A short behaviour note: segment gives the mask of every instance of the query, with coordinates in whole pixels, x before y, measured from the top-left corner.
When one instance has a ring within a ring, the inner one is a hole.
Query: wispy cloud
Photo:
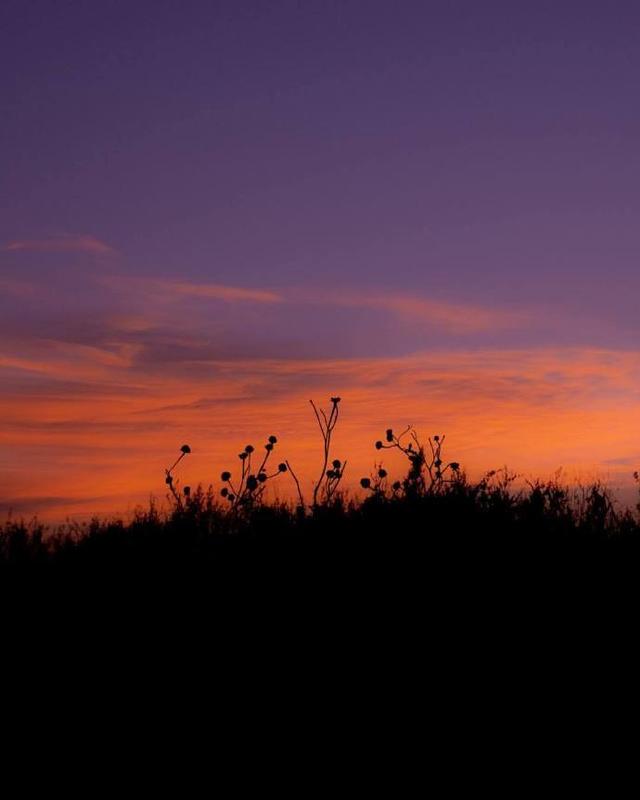
[[[155,283],[168,291],[183,295],[220,300],[227,302],[238,302],[275,303],[282,302],[284,298],[275,292],[259,289],[235,287],[221,284],[201,284],[186,282],[172,282],[167,281]]]
[[[306,302],[352,308],[376,309],[392,315],[398,319],[440,329],[450,334],[471,334],[517,327],[526,323],[532,317],[528,312],[489,308],[481,305],[449,302],[444,300],[423,297],[418,294],[407,294],[391,292],[351,291],[339,291],[310,293],[305,289],[293,293],[298,299]]]
[[[231,286],[226,284],[214,283],[199,283],[183,280],[160,279],[111,275],[98,277],[98,282],[115,290],[138,290],[148,295],[153,295],[165,301],[178,300],[185,297],[207,299],[229,303],[247,302],[263,304],[283,303],[286,299],[276,292],[260,288]]]
[[[110,254],[115,252],[114,248],[102,241],[90,235],[64,235],[52,237],[36,239],[15,240],[7,243],[2,249],[7,252],[25,251],[44,252],[79,252],[100,255]]]
[[[0,278],[0,291],[4,293],[18,297],[27,297],[33,295],[37,288],[35,284],[23,281],[10,279]]]
[[[199,283],[183,280],[152,279],[123,276],[100,277],[100,282],[114,288],[139,289],[167,301],[189,297],[234,303],[245,302],[264,304],[275,304],[338,307],[369,310],[379,310],[401,320],[438,328],[450,334],[471,334],[517,327],[526,323],[532,317],[528,312],[488,308],[480,305],[457,303],[407,294],[358,291],[351,289],[327,291],[310,289],[292,286],[277,291],[252,287],[239,287],[216,283]]]
[[[0,352],[0,371],[7,370],[38,374],[57,380],[61,379],[94,381],[100,379],[108,380],[113,379],[116,370],[126,370],[134,366],[135,359],[140,350],[140,345],[126,343],[114,344],[109,348],[92,346],[69,342],[42,339],[30,342],[29,347],[17,352]]]

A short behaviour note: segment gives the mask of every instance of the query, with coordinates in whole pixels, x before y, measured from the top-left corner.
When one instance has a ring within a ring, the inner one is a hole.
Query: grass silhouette
[[[322,435],[321,471],[307,503],[296,474],[287,460],[271,465],[278,441],[269,435],[260,456],[252,444],[239,453],[239,473],[221,472],[222,488],[181,486],[176,473],[192,448],[183,444],[174,463],[164,471],[170,506],[162,511],[154,504],[137,510],[130,521],[96,519],[84,524],[70,522],[52,529],[38,520],[7,519],[0,529],[0,580],[35,578],[39,586],[79,578],[104,584],[125,580],[163,580],[167,586],[192,581],[205,585],[259,587],[266,592],[283,583],[317,587],[338,574],[355,588],[383,584],[443,582],[446,576],[477,585],[509,575],[527,576],[586,560],[599,565],[614,559],[627,566],[640,551],[640,508],[619,510],[605,485],[565,486],[559,480],[531,481],[517,489],[514,472],[495,470],[472,482],[459,463],[444,457],[445,435],[435,435],[423,441],[411,426],[396,435],[390,427],[373,450],[395,449],[407,458],[407,472],[393,479],[379,463],[360,483],[364,496],[357,500],[340,488],[347,461],[331,458],[331,437],[337,423],[340,398],[333,397],[328,413],[311,403]],[[293,480],[298,502],[266,502],[265,487],[275,480]]]

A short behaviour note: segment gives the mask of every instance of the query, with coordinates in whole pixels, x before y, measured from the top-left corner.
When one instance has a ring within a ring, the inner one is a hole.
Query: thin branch
[[[285,460],[284,464],[285,463],[296,485],[297,490],[300,502],[300,505],[304,510],[305,506],[304,499],[301,490],[300,484],[298,479],[289,462]]]
[[[313,400],[310,399],[310,403],[313,409],[321,431],[324,437],[324,428],[323,428],[319,414]]]
[[[171,467],[167,470],[167,474],[170,474],[180,462],[182,459],[186,454],[185,452],[182,452],[178,458]]]

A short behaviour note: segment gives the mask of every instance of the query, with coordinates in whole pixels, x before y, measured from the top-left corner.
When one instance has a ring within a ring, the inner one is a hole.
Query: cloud
[[[33,295],[37,292],[37,287],[35,284],[23,281],[10,279],[0,278],[0,292],[18,297],[28,297]]]
[[[273,292],[259,289],[249,289],[219,284],[198,284],[187,282],[155,282],[168,292],[174,292],[178,294],[231,302],[283,303],[283,297]]]
[[[17,240],[7,243],[2,249],[7,252],[27,251],[56,253],[57,252],[79,252],[100,255],[110,254],[115,252],[114,248],[94,237],[89,235],[65,235],[40,239]]]
[[[22,349],[14,348],[14,352],[9,352],[8,344],[3,347],[4,352],[0,351],[0,370],[44,376],[54,381],[59,379],[66,380],[93,382],[103,380],[108,381],[114,379],[116,373],[123,375],[133,366],[140,349],[140,345],[131,343],[113,343],[109,348],[54,340],[41,339],[23,343]]]
[[[197,283],[185,280],[174,280],[111,275],[97,277],[99,283],[116,291],[124,291],[128,293],[137,290],[148,298],[150,294],[163,301],[178,301],[183,298],[190,297],[220,301],[227,303],[246,303],[271,304],[284,302],[285,298],[278,293],[260,288],[248,288],[216,283]]]
[[[306,291],[294,292],[299,301],[352,308],[377,309],[405,321],[424,324],[429,327],[438,328],[452,334],[471,334],[517,327],[526,323],[532,317],[528,312],[493,309],[472,304],[451,303],[446,301],[421,297],[417,295],[390,292],[382,294],[365,291],[356,293],[352,291],[315,293],[311,294]]]
[[[7,498],[0,496],[0,513],[23,514],[27,516],[37,514],[43,511],[49,512],[53,509],[63,508],[66,511],[86,502],[94,502],[106,499],[98,497],[76,498],[69,496],[65,497],[45,496],[35,496],[15,497]]]
[[[185,280],[173,280],[138,278],[119,276],[102,276],[100,282],[113,288],[140,289],[165,301],[191,297],[221,301],[228,303],[247,302],[262,304],[281,304],[299,307],[338,307],[358,309],[379,310],[399,319],[443,330],[447,333],[466,335],[518,327],[529,321],[532,315],[527,312],[494,309],[472,304],[459,304],[407,294],[355,291],[351,289],[330,291],[309,289],[292,286],[277,292],[260,288],[247,288],[215,283],[197,283]]]

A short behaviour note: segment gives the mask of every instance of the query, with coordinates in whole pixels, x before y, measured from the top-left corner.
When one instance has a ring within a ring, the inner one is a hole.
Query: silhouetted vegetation
[[[177,470],[192,448],[183,444],[174,463],[164,471],[170,507],[162,512],[153,504],[136,512],[131,520],[96,520],[49,528],[41,522],[8,519],[0,530],[0,576],[61,580],[74,576],[89,582],[151,579],[172,585],[186,579],[202,585],[272,587],[329,583],[339,575],[354,586],[397,586],[410,579],[414,586],[463,575],[477,585],[498,577],[535,575],[537,570],[569,569],[586,559],[599,566],[613,558],[627,565],[640,555],[640,504],[634,509],[619,509],[605,486],[598,483],[585,487],[562,485],[560,478],[517,485],[516,475],[505,469],[488,472],[481,480],[471,481],[459,463],[445,458],[445,435],[434,435],[423,441],[411,426],[396,435],[390,427],[372,451],[397,450],[407,458],[406,474],[392,477],[382,464],[375,464],[371,475],[360,480],[363,497],[353,498],[340,488],[347,462],[331,457],[331,437],[337,423],[340,398],[333,397],[328,413],[311,403],[322,435],[320,478],[313,484],[311,502],[306,502],[298,478],[287,459],[272,466],[278,439],[270,434],[260,453],[249,443],[239,455],[239,473],[221,472],[221,488],[180,486]],[[266,485],[275,480],[293,480],[297,497],[296,503],[265,501]]]

